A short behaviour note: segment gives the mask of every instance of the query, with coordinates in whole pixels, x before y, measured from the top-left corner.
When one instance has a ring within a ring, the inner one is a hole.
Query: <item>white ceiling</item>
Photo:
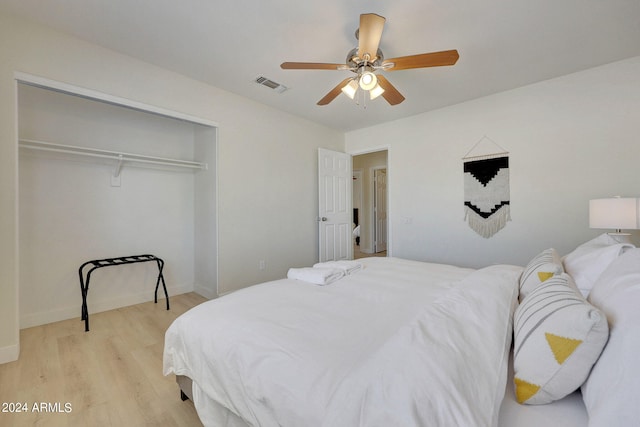
[[[626,58],[640,55],[640,0],[632,0],[345,0],[302,1],[292,0],[0,0],[0,9],[28,17],[84,39],[336,129],[347,131],[393,120]],[[387,18],[380,47],[387,58],[457,48],[461,57],[455,66],[385,72],[386,77],[407,98],[401,105],[390,107],[382,97],[367,102],[366,109],[342,95],[326,106],[317,106],[316,102],[351,73],[346,71],[281,70],[282,61],[343,63],[350,49],[358,45],[353,33],[358,26],[360,13],[376,13]],[[260,74],[291,88],[281,95],[252,81]]]

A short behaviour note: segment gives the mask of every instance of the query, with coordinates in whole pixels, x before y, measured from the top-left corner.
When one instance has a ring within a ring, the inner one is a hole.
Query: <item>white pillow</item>
[[[594,283],[611,262],[627,250],[635,246],[629,243],[621,243],[605,233],[579,246],[563,258],[564,270],[573,277],[583,296],[587,297]]]
[[[632,249],[615,259],[594,285],[589,297],[590,302],[600,308],[608,317],[610,328],[610,337],[608,343],[586,382],[582,387],[583,399],[590,418],[589,427],[612,426],[624,426],[637,425],[640,419],[640,262],[640,249]]]
[[[519,281],[520,287],[520,293],[519,300],[522,301],[529,293],[543,282],[553,276],[564,272],[560,256],[554,248],[549,248],[536,255],[528,264],[523,271]]]
[[[518,307],[514,314],[514,383],[517,402],[528,404],[545,404],[562,398],[576,390],[584,382],[606,343],[608,335],[608,327],[605,315],[586,301],[579,292],[569,275],[563,273],[548,279],[529,294]]]

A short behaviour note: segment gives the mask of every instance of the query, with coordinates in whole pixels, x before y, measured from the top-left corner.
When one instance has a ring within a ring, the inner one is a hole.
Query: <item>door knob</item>
[[[327,218],[326,217],[322,217],[321,220],[321,221],[325,222],[323,221],[327,221]]]

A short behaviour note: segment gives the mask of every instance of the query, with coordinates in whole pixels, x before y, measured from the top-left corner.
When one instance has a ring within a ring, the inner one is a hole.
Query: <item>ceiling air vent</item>
[[[258,76],[254,81],[259,84],[267,87],[274,90],[278,93],[282,93],[288,89],[287,87],[283,85],[273,81],[263,76]]]

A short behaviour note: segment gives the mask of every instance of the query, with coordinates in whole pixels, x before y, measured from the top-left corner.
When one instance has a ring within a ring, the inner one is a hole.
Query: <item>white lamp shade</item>
[[[378,83],[374,88],[369,91],[371,101],[372,100],[373,100],[384,93],[384,90]]]
[[[614,229],[618,230],[627,229],[640,229],[638,203],[640,199],[632,198],[617,198],[594,199],[589,201],[589,224],[590,228],[601,229]]]
[[[359,83],[360,87],[364,90],[370,90],[374,88],[377,84],[377,78],[375,74],[367,71],[362,74],[360,78]]]
[[[343,93],[349,97],[349,98],[354,99],[355,94],[358,88],[358,83],[354,80],[352,79],[341,89]]]

